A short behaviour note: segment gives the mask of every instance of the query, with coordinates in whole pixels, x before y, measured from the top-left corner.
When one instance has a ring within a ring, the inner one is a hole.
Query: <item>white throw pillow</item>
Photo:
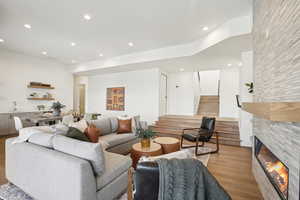
[[[196,158],[195,155],[194,150],[192,149],[184,149],[186,150],[182,150],[175,152],[173,152],[171,153],[158,156],[154,156],[146,157],[144,156],[140,158],[139,162],[150,161],[154,161],[161,158],[169,159],[173,159],[175,158],[179,159]]]
[[[101,146],[101,143],[95,143],[85,142],[78,140],[66,137],[67,136],[56,135],[53,139],[53,146],[55,150],[63,152],[83,159],[88,160],[91,164],[96,175],[102,175],[102,174],[105,170],[105,160],[103,150]]]
[[[12,142],[13,144],[18,143],[26,142],[33,134],[40,133],[44,133],[55,134],[55,129],[49,126],[39,126],[37,127],[29,127],[23,128],[19,130],[19,136]]]
[[[52,133],[36,133],[32,135],[31,135],[28,141],[31,143],[42,146],[49,148],[53,148],[53,144],[52,142],[54,136],[56,136]]]
[[[69,127],[73,127],[76,128],[82,132],[86,131],[85,130],[88,126],[87,122],[85,122],[87,121],[83,119],[78,122],[73,123],[69,124]]]

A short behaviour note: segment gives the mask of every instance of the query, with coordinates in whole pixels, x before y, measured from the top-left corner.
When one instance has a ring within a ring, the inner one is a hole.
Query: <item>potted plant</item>
[[[56,116],[60,116],[61,114],[61,109],[65,107],[66,106],[62,104],[58,101],[59,102],[54,102],[51,107],[53,110],[53,115]]]
[[[149,148],[151,143],[150,140],[150,139],[154,137],[156,133],[152,131],[152,130],[148,128],[149,129],[145,129],[139,128],[141,129],[137,129],[136,134],[140,139],[141,137],[141,144],[142,148]]]
[[[248,87],[248,91],[249,93],[253,93],[254,91],[254,83],[252,82],[244,84]]]

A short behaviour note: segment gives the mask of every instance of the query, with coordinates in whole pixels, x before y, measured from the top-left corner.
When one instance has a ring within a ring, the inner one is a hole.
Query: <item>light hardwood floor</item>
[[[208,168],[210,171],[231,196],[233,200],[261,200],[263,199],[251,171],[251,149],[239,147],[220,145],[220,153],[211,155],[208,165]],[[0,137],[0,185],[6,183],[7,181],[5,178],[5,140],[9,137]]]

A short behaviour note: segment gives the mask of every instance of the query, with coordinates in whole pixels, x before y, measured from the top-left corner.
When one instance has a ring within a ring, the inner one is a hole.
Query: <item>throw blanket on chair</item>
[[[158,200],[230,200],[231,198],[217,181],[211,174],[205,166],[199,160],[193,159],[173,159],[169,160],[165,159],[158,159],[157,162],[159,166],[159,177],[160,181],[159,186],[159,196]]]

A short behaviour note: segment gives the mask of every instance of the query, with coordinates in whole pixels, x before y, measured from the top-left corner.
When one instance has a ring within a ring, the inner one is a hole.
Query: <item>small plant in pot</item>
[[[151,138],[153,138],[154,137],[156,133],[152,131],[152,130],[148,128],[149,129],[145,129],[139,128],[138,130],[137,128],[136,134],[140,139],[141,137],[141,144],[142,148],[149,148],[151,143]]]
[[[61,114],[61,109],[65,107],[66,106],[62,104],[58,101],[59,102],[54,102],[51,107],[53,110],[53,115],[56,116],[60,116]]]

